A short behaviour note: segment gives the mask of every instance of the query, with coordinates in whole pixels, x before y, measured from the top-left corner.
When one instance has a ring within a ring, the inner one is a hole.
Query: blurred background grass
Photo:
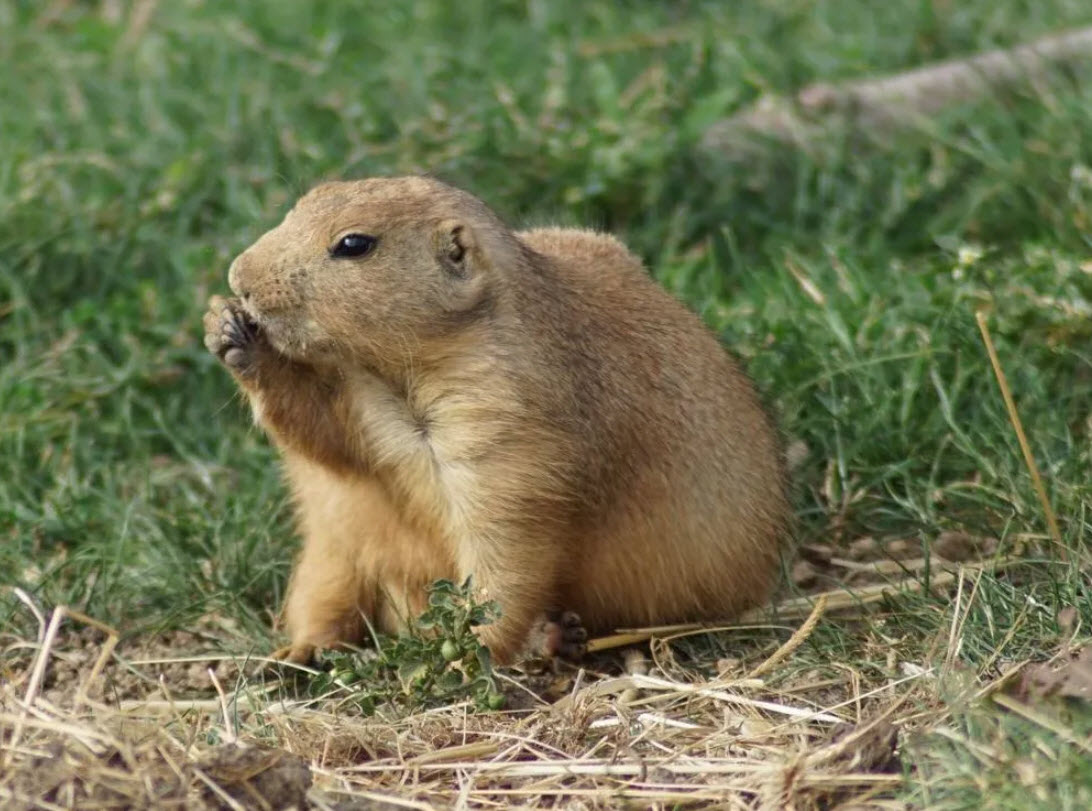
[[[885,74],[1092,22],[1086,0],[950,0],[703,2],[418,2],[398,4],[259,2],[0,2],[0,472],[0,582],[19,584],[44,603],[66,602],[136,633],[217,613],[267,645],[269,613],[280,601],[294,540],[274,455],[237,401],[230,381],[201,347],[199,321],[207,295],[224,290],[230,258],[278,219],[297,195],[319,179],[427,170],[476,192],[517,226],[555,222],[614,230],[746,360],[790,438],[807,444],[796,491],[802,542],[911,539],[926,546],[945,528],[998,537],[1003,549],[1044,533],[1043,519],[974,325],[974,308],[991,304],[993,330],[1069,546],[1082,549],[1089,529],[1092,378],[1092,77],[1077,70],[1022,92],[960,110],[881,151],[842,141],[818,155],[776,149],[747,165],[719,160],[699,146],[708,126],[768,93],[790,94],[809,82]],[[1043,654],[1060,606],[1075,605],[1092,621],[1086,574],[1035,556],[1018,581],[983,578],[987,614],[972,623],[962,656],[970,666]],[[947,620],[944,601],[923,596],[891,614],[888,642],[921,652]],[[963,798],[1011,785],[1005,771],[976,773],[966,751],[943,756]],[[820,634],[815,657],[883,660],[870,635]],[[1072,785],[1072,774],[1054,762],[1057,786]],[[18,615],[10,600],[0,605],[0,623]]]

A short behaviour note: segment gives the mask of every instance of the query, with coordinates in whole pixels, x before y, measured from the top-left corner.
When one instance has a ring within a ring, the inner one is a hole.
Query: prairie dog
[[[501,605],[502,618],[479,632],[498,662],[510,662],[524,651],[533,630],[562,611],[577,613],[588,631],[729,617],[768,598],[789,516],[780,444],[748,378],[700,320],[655,283],[627,248],[608,234],[553,227],[514,233],[477,197],[427,177],[401,177],[321,184],[300,199],[283,220],[233,261],[228,276],[234,299],[213,298],[205,317],[206,345],[229,369],[282,454],[304,541],[283,613],[290,644],[277,655],[304,662],[319,648],[363,639],[365,617],[383,631],[394,631],[424,606],[425,586],[439,577],[466,578]],[[568,620],[552,630],[550,653],[581,641]]]

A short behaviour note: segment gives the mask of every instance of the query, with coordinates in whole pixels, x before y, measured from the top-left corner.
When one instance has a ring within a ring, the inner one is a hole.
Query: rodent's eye
[[[330,256],[337,258],[345,258],[350,257],[359,258],[372,252],[378,243],[378,238],[366,234],[352,233],[344,236],[330,249]]]

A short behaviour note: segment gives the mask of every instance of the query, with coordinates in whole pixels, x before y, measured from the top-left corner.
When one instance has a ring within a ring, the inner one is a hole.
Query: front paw
[[[315,662],[318,652],[316,646],[301,642],[297,642],[278,649],[271,654],[270,658],[277,661],[302,666],[310,666]]]
[[[203,320],[205,331],[204,341],[207,349],[229,368],[243,376],[253,370],[262,339],[259,327],[247,315],[238,299],[226,299],[220,296],[212,296]]]

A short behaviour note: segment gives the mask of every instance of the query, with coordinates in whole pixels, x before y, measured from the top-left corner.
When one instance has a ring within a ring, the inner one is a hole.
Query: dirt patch
[[[195,759],[188,759],[181,753],[172,755],[151,738],[132,741],[122,747],[110,743],[93,749],[74,737],[52,741],[41,753],[31,756],[4,786],[5,806],[19,811],[54,807],[110,809],[166,808],[209,809],[273,809],[306,808],[311,779],[309,765],[301,758],[278,749],[229,745],[211,749]]]

